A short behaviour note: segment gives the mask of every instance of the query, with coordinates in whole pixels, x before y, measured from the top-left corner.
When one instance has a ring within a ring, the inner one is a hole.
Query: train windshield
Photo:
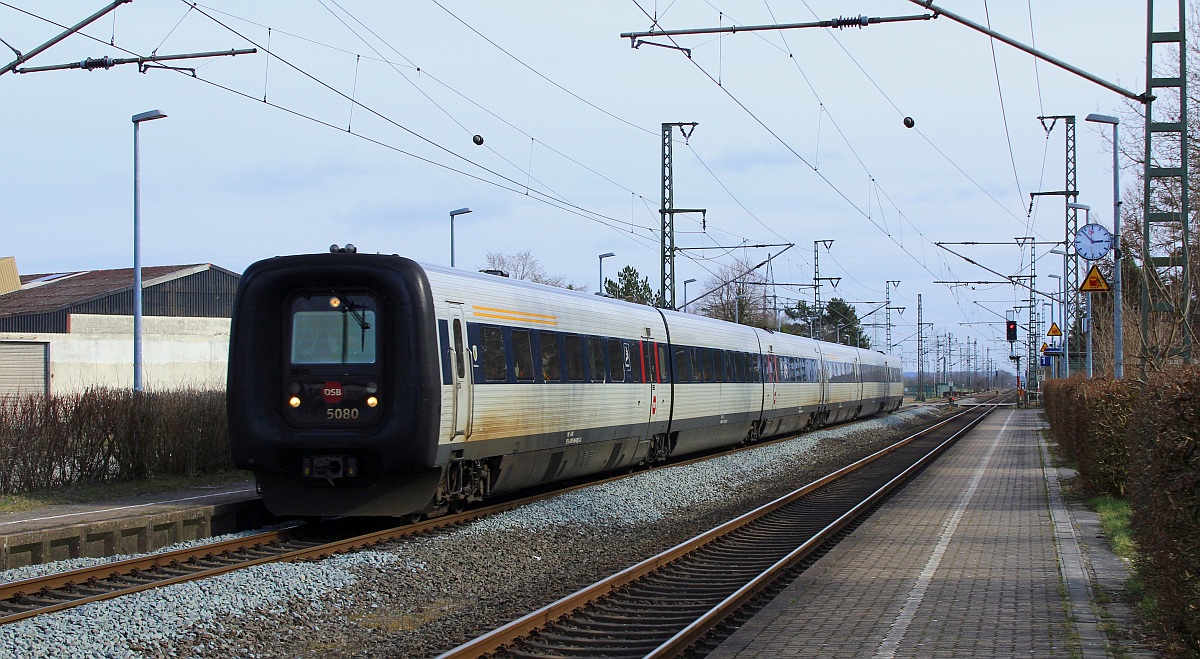
[[[296,298],[292,304],[291,317],[291,364],[372,364],[376,362],[376,317],[374,300],[364,295],[349,295],[335,291],[325,295]]]

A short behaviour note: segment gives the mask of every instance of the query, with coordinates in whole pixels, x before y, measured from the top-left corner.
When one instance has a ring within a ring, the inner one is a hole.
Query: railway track
[[[378,523],[366,532],[361,520],[337,520],[296,526],[191,548],[109,563],[0,585],[0,625],[97,601],[118,597],[153,588],[200,579],[269,562],[316,560],[342,553],[366,549],[404,538],[454,526],[573,490],[627,477],[622,474],[544,492],[426,521],[398,526]],[[685,464],[715,457],[706,455],[668,464]],[[727,454],[744,448],[718,453]]]
[[[671,657],[718,640],[711,634],[719,625],[814,561],[821,551],[928,464],[995,409],[994,405],[975,406],[783,497],[441,655],[439,659],[471,657]]]

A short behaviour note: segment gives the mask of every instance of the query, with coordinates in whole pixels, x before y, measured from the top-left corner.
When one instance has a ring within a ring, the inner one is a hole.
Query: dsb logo
[[[324,383],[323,392],[324,401],[328,404],[337,404],[341,402],[343,395],[343,389],[340,382],[333,381]]]

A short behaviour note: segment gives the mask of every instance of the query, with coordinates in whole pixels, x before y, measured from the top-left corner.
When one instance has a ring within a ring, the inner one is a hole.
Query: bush
[[[1200,369],[1193,368],[1180,373],[1164,374],[1153,377],[1145,388],[1144,402],[1130,421],[1127,435],[1130,449],[1129,487],[1131,504],[1134,510],[1132,525],[1139,550],[1138,569],[1145,583],[1146,592],[1155,598],[1158,621],[1169,631],[1176,633],[1189,654],[1200,655],[1200,494],[1197,487],[1200,483]]]
[[[1126,434],[1130,419],[1138,405],[1142,390],[1127,380],[1118,381],[1075,377],[1065,380],[1052,380],[1045,383],[1047,414],[1054,434],[1062,449],[1075,463],[1078,475],[1074,485],[1080,494],[1087,497],[1103,495],[1125,496],[1128,453]]]
[[[0,495],[74,485],[128,481],[160,476],[195,475],[231,469],[223,392],[186,390],[182,391],[142,393],[121,390],[97,389],[59,397],[41,395],[0,397]]]

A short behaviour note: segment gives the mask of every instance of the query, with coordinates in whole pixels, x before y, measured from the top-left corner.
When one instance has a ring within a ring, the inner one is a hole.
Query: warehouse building
[[[0,258],[0,394],[71,393],[97,387],[133,388],[133,268],[19,275],[14,257]],[[211,264],[143,267],[143,381],[145,390],[225,387],[230,317],[239,275]]]

